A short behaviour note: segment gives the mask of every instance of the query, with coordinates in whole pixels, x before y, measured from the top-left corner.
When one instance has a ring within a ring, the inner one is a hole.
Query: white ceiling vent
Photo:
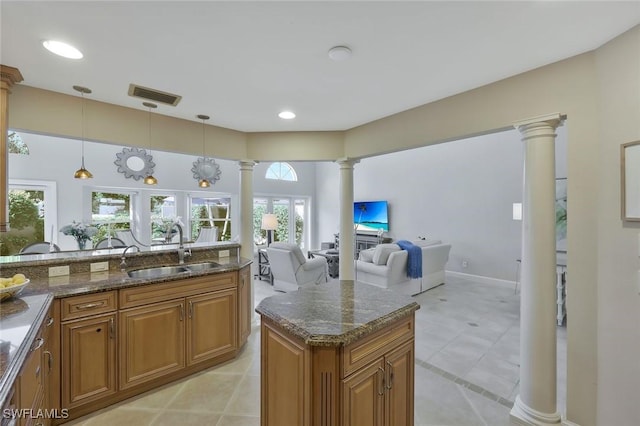
[[[133,84],[130,84],[129,88],[128,93],[131,96],[137,97],[168,105],[175,106],[179,103],[182,97],[177,95]]]

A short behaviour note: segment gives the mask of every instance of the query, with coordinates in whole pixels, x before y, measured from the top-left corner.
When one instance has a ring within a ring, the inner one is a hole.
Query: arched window
[[[297,181],[297,175],[293,167],[289,163],[283,162],[276,162],[271,164],[267,170],[265,177],[267,179],[271,179],[289,181]]]

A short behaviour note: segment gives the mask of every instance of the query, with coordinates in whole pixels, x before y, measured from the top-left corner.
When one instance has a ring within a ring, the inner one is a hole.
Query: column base
[[[551,414],[538,411],[528,406],[521,400],[518,394],[510,414],[510,418],[511,424],[518,425],[530,426],[561,425],[561,416],[559,412],[557,412]]]

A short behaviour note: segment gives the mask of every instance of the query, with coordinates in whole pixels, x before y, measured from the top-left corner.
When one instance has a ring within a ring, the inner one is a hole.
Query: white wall
[[[597,425],[640,425],[640,223],[621,222],[620,185],[620,144],[640,139],[640,29],[638,27],[598,50],[597,67],[600,78],[599,93],[601,105],[598,163],[593,172],[598,174],[598,230],[598,266],[597,311],[592,313],[598,318],[598,418]]]
[[[93,187],[123,188],[137,191],[143,202],[147,202],[151,194],[178,192],[176,201],[184,207],[186,202],[185,197],[186,193],[196,193],[209,196],[222,195],[230,195],[232,200],[231,211],[232,218],[236,217],[239,210],[239,167],[237,161],[216,159],[222,173],[219,181],[207,190],[200,189],[190,170],[198,157],[189,155],[152,150],[151,154],[156,165],[153,175],[158,179],[158,185],[153,187],[146,185],[140,180],[125,177],[123,173],[118,172],[115,164],[116,154],[122,152],[123,146],[90,142],[85,142],[85,166],[95,176],[91,180],[80,180],[73,178],[73,174],[81,165],[81,141],[23,132],[18,132],[29,148],[30,155],[9,154],[9,179],[47,180],[56,182],[58,193],[58,229],[74,220],[89,221],[88,211],[82,211],[87,204],[87,195]],[[266,170],[270,163],[258,163],[254,170],[254,192],[258,195],[290,195],[313,197],[315,193],[315,162],[292,162],[299,178],[299,182],[289,182],[269,180],[264,178]],[[78,249],[73,237],[63,235],[55,230],[54,239],[64,251]],[[232,221],[232,236],[238,235],[238,222]],[[45,230],[47,240],[51,231]]]
[[[512,130],[364,159],[354,167],[354,197],[356,201],[387,199],[389,206],[390,236],[395,239],[414,239],[421,235],[442,240],[453,244],[447,270],[493,278],[514,281],[516,272],[516,259],[520,258],[521,242],[521,222],[512,220],[512,203],[522,201],[522,145],[519,132]],[[333,234],[338,232],[338,217],[335,207],[338,202],[339,186],[338,165],[329,163],[319,163],[317,179],[319,234],[321,241],[332,241]],[[556,148],[556,176],[566,178],[566,127],[558,128]],[[467,260],[468,267],[462,268],[462,260]]]

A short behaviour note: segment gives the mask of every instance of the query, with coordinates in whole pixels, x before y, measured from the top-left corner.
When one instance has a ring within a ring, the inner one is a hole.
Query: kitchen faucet
[[[140,249],[137,245],[133,244],[135,245],[130,245],[125,248],[122,254],[121,259],[120,267],[121,271],[125,271],[127,265],[126,264],[126,254],[129,249],[136,248],[140,253]]]
[[[179,235],[179,239],[178,254],[179,264],[184,264],[184,260],[185,256],[191,256],[191,250],[189,249],[185,250],[183,242],[183,230],[182,226],[178,223],[175,223],[175,225],[178,229]]]

